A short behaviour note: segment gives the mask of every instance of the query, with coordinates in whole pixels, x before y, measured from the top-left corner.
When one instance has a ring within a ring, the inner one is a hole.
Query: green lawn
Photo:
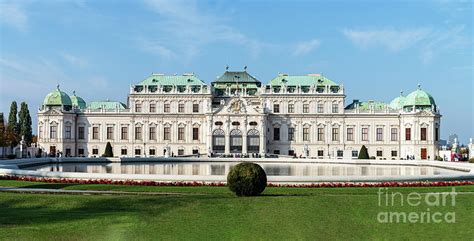
[[[145,239],[218,240],[226,239],[249,240],[312,240],[316,239],[363,240],[471,240],[474,235],[474,186],[457,187],[456,206],[430,207],[425,203],[416,207],[398,205],[387,207],[378,206],[378,188],[334,188],[307,189],[301,188],[267,188],[263,196],[242,198],[236,197],[224,187],[160,187],[101,185],[49,184],[33,182],[0,181],[0,186],[11,186],[37,188],[54,188],[82,190],[105,190],[178,193],[174,195],[93,195],[63,194],[30,194],[0,193],[0,239],[39,240],[115,240]],[[377,214],[384,211],[401,212],[426,212],[428,207],[433,212],[455,212],[456,223],[398,223],[382,224],[377,221]],[[431,188],[389,188],[390,192],[410,193],[445,192],[451,191],[451,187],[433,187]]]

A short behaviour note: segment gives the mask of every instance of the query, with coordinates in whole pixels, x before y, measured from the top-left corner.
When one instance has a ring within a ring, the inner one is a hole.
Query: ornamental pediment
[[[263,109],[261,103],[262,102],[256,102],[254,103],[243,98],[235,97],[235,98],[226,99],[226,100],[222,99],[220,105],[223,107],[214,114],[220,115],[220,114],[224,115],[229,114],[235,115],[244,114],[258,114],[263,113]]]
[[[431,117],[434,116],[433,113],[432,113],[428,111],[423,110],[419,112],[415,115],[420,116],[427,116]]]
[[[58,110],[54,109],[50,109],[46,111],[43,113],[46,115],[59,115],[63,114]]]

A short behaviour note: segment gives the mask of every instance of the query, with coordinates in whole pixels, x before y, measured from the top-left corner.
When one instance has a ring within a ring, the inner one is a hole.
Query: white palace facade
[[[363,144],[367,147],[369,154],[377,159],[434,159],[437,154],[440,129],[440,113],[431,95],[419,88],[406,96],[400,95],[388,104],[372,101],[363,102],[356,100],[345,106],[345,88],[320,74],[312,74],[296,76],[280,74],[264,85],[246,71],[227,71],[209,85],[193,74],[173,75],[153,74],[139,83],[131,85],[126,104],[116,101],[94,101],[87,103],[74,93],[70,96],[58,88],[46,96],[38,113],[38,143],[43,152],[49,155],[78,156],[99,156],[103,154],[108,141],[112,145],[114,156],[137,156],[141,157],[203,155],[225,156],[286,155],[310,158],[356,158]]]

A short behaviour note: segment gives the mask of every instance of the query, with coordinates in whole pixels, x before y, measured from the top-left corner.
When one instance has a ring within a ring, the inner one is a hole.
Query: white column
[[[242,141],[242,153],[245,154],[246,154],[248,150],[247,149],[247,120],[245,120],[244,122],[243,120]]]
[[[260,155],[264,156],[266,152],[266,137],[267,139],[266,130],[266,121],[263,117],[260,123],[261,128],[260,131],[260,135],[259,139],[260,143]]]

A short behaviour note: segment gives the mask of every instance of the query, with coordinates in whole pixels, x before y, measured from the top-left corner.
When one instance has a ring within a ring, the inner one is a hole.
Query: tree
[[[237,166],[232,167],[227,177],[227,182],[229,189],[233,192],[238,196],[254,196],[258,195],[263,192],[267,185],[267,177],[265,172],[262,167],[255,163],[248,162],[244,162],[236,165]]]
[[[23,136],[28,147],[32,142],[32,123],[30,114],[28,109],[28,105],[24,102],[22,102],[21,105],[19,115],[19,135],[20,139]]]
[[[106,157],[113,157],[113,150],[110,142],[107,142],[105,150],[103,155],[101,156]]]
[[[6,135],[5,131],[6,133],[5,126],[4,117],[3,113],[0,113],[0,147],[4,147],[6,144]]]
[[[12,101],[10,108],[10,111],[8,121],[6,136],[7,144],[13,147],[17,145],[19,141],[19,131],[17,119],[17,105],[16,101]]]
[[[363,145],[360,150],[359,152],[358,159],[369,159],[369,156],[367,148],[366,149],[365,145]]]

